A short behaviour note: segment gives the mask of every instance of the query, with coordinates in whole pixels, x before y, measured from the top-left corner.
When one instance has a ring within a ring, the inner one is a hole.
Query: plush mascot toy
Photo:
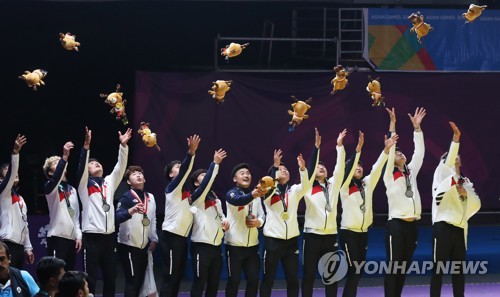
[[[269,176],[265,176],[261,179],[260,179],[256,187],[259,190],[267,192],[275,188],[275,183],[277,180]]]
[[[244,49],[250,44],[248,43],[243,44],[233,43],[228,44],[225,48],[221,48],[221,55],[224,56],[226,61],[230,59],[228,58],[232,58],[237,56],[241,54]]]
[[[109,94],[100,94],[101,99],[102,98],[106,98],[104,102],[111,106],[112,108],[109,113],[116,114],[116,118],[117,120],[121,120],[124,125],[128,125],[128,120],[126,114],[125,108],[126,100],[123,100],[123,93],[119,92],[121,87],[120,84],[117,84],[116,89],[116,91],[108,95]]]
[[[306,113],[311,107],[308,103],[312,101],[312,97],[307,99],[308,100],[304,101],[297,100],[295,96],[291,96],[292,100],[296,102],[292,104],[291,105],[294,111],[288,110],[289,115],[292,115],[292,119],[289,123],[290,127],[289,128],[289,132],[293,132],[297,126],[301,124],[304,119],[308,119],[309,117]]]
[[[217,103],[221,103],[225,101],[224,100],[226,92],[230,90],[230,86],[232,83],[232,81],[217,80],[217,81],[213,83],[212,89],[207,92],[215,99]]]
[[[64,33],[59,33],[60,41],[63,47],[67,50],[73,50],[77,51],[79,50],[78,48],[80,45],[80,43],[75,41],[76,36],[68,32],[69,33],[63,34]]]
[[[373,100],[372,106],[385,106],[384,98],[381,93],[381,86],[379,81],[377,81],[381,78],[372,79],[371,76],[368,76],[369,82],[366,89]]]
[[[465,23],[473,22],[473,21],[479,17],[486,8],[487,7],[486,5],[480,6],[473,4],[471,4],[468,9],[467,13],[463,13],[462,16],[466,19]]]
[[[156,133],[151,132],[149,123],[141,122],[140,124],[140,128],[137,132],[142,136],[142,140],[143,142],[147,147],[151,147],[155,146],[158,151],[161,151],[160,147],[157,144],[157,138]]]
[[[421,43],[421,39],[429,33],[429,31],[433,30],[434,28],[430,25],[424,22],[424,16],[418,11],[417,13],[413,13],[407,18],[412,22],[413,26],[410,30],[410,32],[415,32],[417,35],[418,42]]]
[[[333,85],[333,89],[330,95],[334,95],[337,91],[342,90],[348,85],[348,81],[347,76],[350,74],[340,65],[336,65],[338,66],[334,67],[334,72],[335,70],[336,74],[335,78],[331,80],[331,84]]]
[[[33,90],[37,90],[37,86],[38,87],[46,84],[42,81],[48,73],[48,72],[42,69],[37,69],[32,72],[29,71],[25,71],[23,75],[19,76],[19,78],[25,81],[29,87],[33,89]]]

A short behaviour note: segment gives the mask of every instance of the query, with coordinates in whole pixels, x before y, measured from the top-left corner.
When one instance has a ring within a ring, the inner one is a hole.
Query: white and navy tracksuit
[[[75,244],[75,240],[82,240],[82,232],[80,226],[80,207],[78,201],[77,190],[66,182],[62,180],[67,167],[67,162],[61,158],[58,162],[54,173],[46,183],[44,187],[44,191],[46,198],[49,210],[50,221],[47,236],[47,247],[48,255],[56,257],[65,260],[66,264],[65,270],[74,270],[76,253]]]
[[[436,268],[438,262],[454,261],[465,261],[466,256],[467,242],[468,220],[481,208],[481,202],[473,187],[473,185],[468,178],[457,174],[455,170],[455,160],[457,156],[459,148],[459,143],[452,142],[446,160],[440,162],[434,174],[433,186],[432,190],[433,196],[432,210],[433,232],[433,257],[434,267],[430,290],[432,297],[441,295],[442,277],[442,273],[437,273]],[[464,273],[452,274],[453,296],[464,296],[465,280]],[[460,185],[467,191],[467,197],[461,197],[456,188]]]
[[[288,185],[278,184],[275,192],[271,197],[264,200],[266,212],[266,223],[263,228],[265,239],[264,245],[263,266],[264,277],[260,289],[260,297],[266,297],[271,296],[276,270],[280,259],[284,269],[285,277],[287,281],[287,296],[298,296],[299,292],[299,285],[297,276],[299,259],[298,242],[299,230],[297,216],[298,205],[303,196],[311,189],[313,182],[318,162],[319,149],[314,148],[308,167],[308,168],[302,171],[299,170],[301,183],[289,187]],[[277,176],[279,168],[273,167],[271,176]],[[289,217],[286,221],[281,217],[286,208]],[[309,176],[307,172],[311,172]]]
[[[111,174],[104,178],[100,177],[89,177],[88,168],[88,162],[90,151],[83,148],[81,152],[78,171],[79,182],[78,191],[82,205],[82,223],[84,258],[84,267],[86,272],[89,276],[88,279],[90,292],[95,293],[95,288],[97,273],[97,269],[100,265],[102,271],[104,287],[103,292],[103,297],[114,296],[115,292],[116,266],[117,261],[116,254],[115,215],[115,211],[113,202],[115,192],[122,179],[127,166],[128,146],[122,146],[120,143],[119,148],[118,160]],[[105,212],[103,208],[104,203],[108,205],[109,211]]]
[[[386,257],[389,262],[400,267],[405,262],[410,266],[417,243],[418,235],[418,225],[417,220],[421,219],[421,201],[417,183],[417,175],[422,165],[425,152],[424,137],[421,131],[414,131],[413,136],[415,149],[411,161],[406,167],[405,173],[401,171],[394,165],[395,155],[395,146],[391,147],[384,176],[384,180],[388,202],[389,217],[386,226],[386,232],[385,236],[386,246]],[[399,270],[385,276],[384,284],[385,296],[400,296],[404,285],[406,274]],[[408,198],[405,193],[410,187],[413,194]]]
[[[205,296],[216,296],[219,285],[221,270],[222,272],[222,256],[221,245],[224,231],[221,225],[226,219],[223,213],[221,201],[215,195],[211,188],[219,168],[218,164],[212,162],[201,184],[196,189],[191,197],[192,209],[194,220],[191,238],[191,252],[192,266],[194,277],[191,289],[191,296],[197,296],[201,297],[205,288]]]
[[[226,287],[226,297],[232,297],[237,296],[238,289],[241,277],[241,271],[243,270],[245,274],[247,282],[245,293],[246,297],[257,296],[258,290],[260,267],[260,263],[258,233],[258,229],[254,227],[250,228],[246,227],[246,219],[247,215],[253,215],[260,223],[260,227],[264,225],[265,216],[260,197],[254,198],[252,195],[252,188],[243,188],[235,187],[226,193],[227,218],[231,228],[226,232],[225,237],[228,271],[228,281]],[[272,195],[273,191],[269,191],[268,195]]]
[[[158,237],[156,231],[156,203],[154,197],[151,193],[136,189],[131,189],[122,195],[119,201],[115,215],[116,223],[119,227],[118,236],[118,252],[124,272],[126,282],[124,295],[127,297],[136,297],[140,295],[140,290],[143,283],[148,263],[148,253],[150,241],[158,242]],[[145,209],[145,213],[150,224],[146,226],[141,223],[145,217],[142,213],[129,214],[128,210],[139,203],[143,203]]]
[[[178,295],[180,283],[184,274],[188,250],[187,243],[187,239],[193,223],[193,215],[190,211],[189,198],[191,194],[184,186],[193,166],[195,156],[187,153],[180,166],[178,175],[170,181],[165,190],[165,203],[164,220],[162,226],[162,232],[160,238],[160,246],[162,254],[163,264],[163,276],[162,285],[160,293],[160,297],[174,296]]]
[[[11,256],[10,266],[21,269],[24,262],[24,252],[33,249],[30,241],[27,217],[27,205],[22,197],[13,186],[15,179],[18,174],[19,164],[19,154],[12,154],[9,168],[5,177],[0,184],[0,239],[8,245]]]
[[[326,184],[322,184],[315,180],[311,189],[304,196],[306,207],[304,229],[303,254],[302,264],[304,273],[302,283],[302,296],[307,297],[312,295],[314,282],[318,268],[318,263],[320,258],[327,253],[332,252],[336,252],[338,248],[337,227],[337,209],[339,192],[344,177],[345,157],[345,151],[343,146],[336,146],[337,158],[333,176],[327,180]],[[332,284],[325,286],[325,296],[337,296],[337,281]],[[331,209],[327,211],[327,200]]]
[[[356,274],[356,269],[355,262],[360,263],[366,260],[366,256],[368,236],[368,229],[373,222],[373,192],[379,179],[380,179],[384,165],[388,159],[388,155],[384,152],[381,153],[373,166],[369,175],[364,177],[360,180],[353,177],[361,154],[359,151],[348,161],[346,166],[348,174],[340,190],[340,195],[342,206],[342,212],[340,238],[342,243],[341,245],[346,255],[348,264],[348,271],[344,288],[343,296],[356,296],[358,284],[362,274]]]

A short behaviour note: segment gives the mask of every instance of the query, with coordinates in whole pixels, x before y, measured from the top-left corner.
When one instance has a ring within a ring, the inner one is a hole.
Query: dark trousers
[[[263,263],[264,271],[263,269],[264,275],[260,290],[260,297],[267,297],[271,296],[272,289],[278,264],[281,261],[284,271],[287,284],[287,297],[297,297],[299,294],[299,284],[297,275],[299,258],[298,251],[298,238],[296,237],[286,240],[268,237],[265,237]]]
[[[340,232],[340,236],[341,246],[344,251],[345,252],[348,264],[348,269],[346,277],[346,280],[343,292],[343,297],[352,296],[356,296],[357,292],[357,288],[361,277],[362,271],[357,272],[355,262],[360,264],[362,262],[366,260],[366,256],[368,237],[368,232],[356,232],[348,230],[342,229]]]
[[[226,245],[228,276],[228,281],[226,287],[226,297],[233,297],[237,296],[239,286],[241,277],[241,271],[244,271],[247,282],[245,293],[245,297],[253,297],[257,296],[258,291],[260,267],[259,246],[245,247]]]
[[[418,225],[417,221],[409,222],[399,219],[392,219],[387,221],[385,239],[386,243],[386,256],[388,263],[388,267],[395,267],[400,268],[390,272],[392,273],[387,273],[384,279],[384,289],[386,297],[396,297],[401,296],[406,276],[406,270],[410,267],[415,249],[417,244],[418,236]]]
[[[430,289],[431,291],[431,297],[437,296],[435,297],[441,296],[442,276],[444,271],[437,271],[438,263],[441,263],[441,269],[446,266],[446,261],[460,261],[461,265],[459,267],[461,273],[456,274],[452,274],[453,297],[460,297],[464,296],[465,284],[465,277],[463,271],[463,261],[465,261],[466,255],[466,251],[464,233],[464,229],[452,225],[445,222],[436,222],[433,226],[433,242],[434,246],[433,253],[434,266]]]
[[[10,261],[10,266],[21,270],[23,268],[24,258],[24,246],[20,244],[18,244],[8,240],[5,240],[4,243],[8,246],[11,258]]]
[[[222,269],[222,256],[221,247],[203,243],[191,242],[191,254],[193,274],[193,283],[191,289],[191,297],[201,297],[206,286],[205,295],[207,297],[216,297],[220,280],[220,276]]]
[[[314,281],[316,277],[318,269],[318,263],[321,257],[327,253],[334,252],[338,250],[337,234],[329,235],[320,235],[312,233],[304,233],[303,254],[303,266],[302,295],[304,297],[312,297]],[[337,282],[332,283],[334,284],[325,285],[325,296],[332,297],[337,296]]]
[[[143,283],[148,262],[147,247],[143,249],[122,244],[118,244],[118,252],[119,256],[123,269],[126,283],[125,287],[124,296],[127,297],[138,297]]]
[[[95,289],[96,285],[98,267],[100,266],[103,278],[103,297],[108,297],[115,296],[116,264],[117,266],[116,247],[116,234],[107,234],[83,233],[84,263],[84,267],[85,271],[88,275],[88,286],[91,293],[96,293]]]
[[[65,271],[74,270],[75,264],[76,250],[75,246],[76,244],[75,240],[72,240],[55,236],[47,237],[47,252],[48,256],[52,256],[63,260],[66,262]]]
[[[187,238],[167,231],[162,231],[160,238],[160,245],[162,257],[163,276],[160,294],[161,297],[166,297],[177,296],[179,292],[179,287],[184,274],[187,257]]]

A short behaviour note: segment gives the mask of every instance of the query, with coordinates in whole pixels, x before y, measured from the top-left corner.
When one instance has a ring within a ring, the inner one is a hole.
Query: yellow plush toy
[[[116,114],[116,118],[117,120],[121,120],[124,125],[128,125],[128,120],[126,114],[125,108],[126,100],[123,100],[123,93],[119,92],[121,87],[120,84],[117,84],[116,89],[116,91],[108,95],[109,94],[100,94],[101,99],[102,98],[106,98],[104,102],[111,106],[112,108],[109,113]]]
[[[37,86],[38,87],[46,84],[42,81],[48,73],[48,72],[42,69],[37,69],[32,72],[29,71],[25,71],[23,75],[19,76],[19,78],[25,81],[29,87],[33,89],[33,90],[37,90]]]
[[[340,65],[336,65],[338,66],[334,67],[334,71],[336,72],[336,75],[334,79],[332,79],[331,84],[333,85],[333,89],[330,95],[334,95],[338,90],[342,90],[348,85],[348,81],[347,76],[350,74]]]
[[[71,34],[72,33],[67,32],[66,34],[60,33],[59,32],[60,41],[63,47],[67,50],[73,50],[77,51],[79,50],[78,48],[80,45],[80,43],[75,41],[76,36]]]
[[[276,180],[269,176],[264,176],[264,177],[260,179],[256,187],[258,190],[267,192],[275,188],[275,184]]]
[[[243,44],[233,43],[228,44],[225,48],[221,48],[221,55],[224,56],[225,56],[225,60],[229,60],[229,58],[232,58],[237,56],[241,54],[244,49],[250,44],[248,43]]]
[[[291,104],[293,111],[289,110],[288,111],[289,115],[292,115],[292,119],[289,123],[290,126],[289,129],[290,132],[293,132],[297,126],[301,124],[304,119],[308,119],[309,117],[306,113],[311,107],[308,103],[312,101],[312,97],[309,98],[305,101],[303,101],[297,100],[295,96],[291,96],[292,99],[296,101],[295,103]]]
[[[473,22],[473,21],[479,17],[486,8],[487,7],[486,5],[480,6],[473,4],[471,4],[468,9],[467,13],[463,13],[462,16],[466,19],[465,23]]]
[[[215,99],[217,103],[221,103],[225,101],[224,100],[226,92],[230,90],[230,87],[232,83],[232,81],[217,80],[217,81],[213,83],[212,89],[207,92]]]
[[[419,11],[415,13],[413,13],[407,18],[412,22],[413,26],[410,30],[410,32],[415,32],[417,35],[418,42],[421,43],[421,39],[429,33],[429,31],[433,30],[434,28],[430,25],[424,22],[424,17]]]
[[[160,147],[157,144],[157,138],[156,133],[151,132],[149,123],[141,122],[140,124],[140,128],[137,132],[142,136],[142,140],[143,142],[147,147],[151,147],[155,146],[158,151],[161,151]]]
[[[381,93],[381,86],[379,81],[377,81],[381,78],[372,79],[371,76],[368,76],[369,81],[368,85],[366,89],[373,100],[372,106],[385,106],[384,98]]]

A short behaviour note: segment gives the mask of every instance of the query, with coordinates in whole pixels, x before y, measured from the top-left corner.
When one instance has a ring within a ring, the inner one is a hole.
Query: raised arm
[[[85,126],[85,139],[84,144],[81,150],[79,162],[77,175],[78,185],[78,192],[80,193],[87,188],[88,178],[88,166],[89,152],[91,140],[91,131]]]
[[[344,177],[345,171],[345,150],[343,144],[343,139],[345,138],[347,131],[345,128],[338,136],[337,141],[336,152],[337,150],[337,156],[336,163],[333,174],[329,181],[333,188],[333,192],[334,196],[338,195]]]
[[[385,144],[384,150],[380,155],[375,163],[372,168],[370,174],[366,178],[370,187],[371,192],[374,190],[379,179],[382,173],[382,171],[387,160],[390,149],[396,144],[398,139],[398,135],[394,134],[389,138],[384,134],[385,141],[384,139],[384,146]]]
[[[26,136],[18,134],[15,140],[13,149],[11,157],[11,162],[9,168],[0,185],[0,193],[3,193],[7,188],[10,192],[16,177],[18,173],[19,165],[19,153],[21,149],[27,141]]]
[[[74,144],[71,142],[67,142],[63,147],[63,154],[61,159],[59,160],[54,173],[52,175],[44,187],[44,192],[46,195],[51,193],[60,183],[63,177],[63,174],[67,167],[67,162],[70,152],[70,150],[74,148]]]
[[[423,108],[419,108],[417,107],[414,115],[408,114],[409,117],[413,125],[414,129],[414,145],[415,147],[411,162],[408,165],[414,172],[416,175],[418,173],[422,165],[425,152],[425,148],[423,134],[421,128],[421,123],[426,114],[426,110]]]
[[[458,155],[459,148],[459,144],[461,133],[457,126],[456,126],[454,122],[449,122],[450,126],[453,131],[453,136],[448,153],[446,157],[446,161],[445,162],[446,166],[451,167],[455,166],[455,161]]]
[[[349,171],[349,172],[342,184],[341,191],[346,191],[350,185],[351,181],[356,169],[356,165],[358,164],[361,153],[362,148],[364,144],[364,134],[360,131],[359,130],[358,143],[356,149],[356,154],[348,160],[346,164],[346,169],[350,170]]]
[[[166,193],[171,193],[180,185],[182,186],[185,182],[193,166],[195,154],[201,140],[201,139],[197,134],[194,135],[187,138],[188,148],[188,152],[186,156],[180,166],[178,175],[172,179],[172,180],[168,185],[166,189]]]
[[[198,198],[203,197],[204,200],[210,190],[217,174],[219,166],[223,159],[227,157],[227,153],[224,150],[220,149],[216,152],[215,150],[213,162],[211,164],[200,185],[194,192],[191,196],[191,202],[194,203]]]
[[[308,168],[307,166],[308,172],[308,178],[311,184],[312,184],[315,178],[315,173],[317,165],[319,161],[319,151],[321,143],[321,137],[319,133],[317,128],[315,128],[315,145],[312,151],[312,153],[308,163]]]
[[[116,190],[120,183],[123,178],[127,165],[128,153],[128,148],[127,144],[131,137],[132,133],[132,129],[128,128],[123,135],[119,130],[118,132],[120,144],[118,158],[118,160],[112,172],[109,176]]]
[[[282,150],[280,149],[276,149],[278,150],[274,150],[273,161],[273,165],[270,169],[269,172],[269,176],[270,176],[275,179],[275,187],[276,187],[280,176],[279,169],[279,167],[281,163],[282,155]],[[273,196],[275,192],[275,188],[267,193],[266,194],[264,198],[264,200],[265,200]]]

